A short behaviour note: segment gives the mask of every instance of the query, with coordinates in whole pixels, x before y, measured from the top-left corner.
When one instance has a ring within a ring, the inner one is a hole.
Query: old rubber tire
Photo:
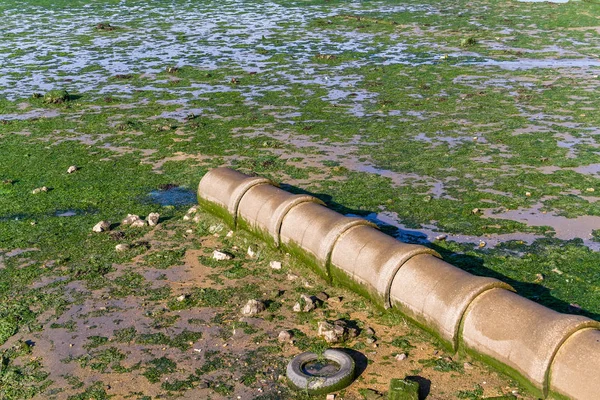
[[[292,385],[296,388],[307,392],[310,394],[324,394],[340,390],[349,385],[354,380],[355,365],[354,361],[349,355],[342,351],[333,349],[327,349],[320,358],[316,353],[307,352],[303,353],[293,358],[287,365],[287,376]],[[337,372],[330,376],[322,377],[310,375],[304,372],[303,366],[312,361],[318,360],[323,358],[330,360],[338,364],[339,368]]]

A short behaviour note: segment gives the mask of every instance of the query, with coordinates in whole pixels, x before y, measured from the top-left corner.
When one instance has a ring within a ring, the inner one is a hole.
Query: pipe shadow
[[[281,188],[292,193],[310,195],[318,198],[324,202],[329,208],[346,216],[356,216],[364,218],[376,224],[381,231],[403,242],[423,245],[437,251],[444,260],[461,269],[474,275],[494,278],[509,284],[522,296],[561,313],[581,315],[600,322],[600,313],[590,311],[568,303],[553,296],[548,288],[537,283],[526,282],[513,279],[501,273],[486,267],[484,259],[476,256],[453,252],[430,241],[426,234],[415,230],[403,229],[389,224],[377,218],[378,212],[374,211],[352,209],[335,202],[330,195],[310,192],[291,185],[282,184]],[[530,252],[534,246],[554,245],[564,243],[562,240],[553,238],[540,238],[530,245],[524,244],[519,246],[518,250],[522,253]],[[494,250],[511,250],[506,246],[499,246]]]
[[[419,390],[418,394],[419,400],[425,400],[429,394],[430,392],[431,386],[431,382],[430,380],[420,376],[407,376],[404,380],[416,382],[419,386]]]
[[[362,375],[366,369],[368,365],[368,361],[367,357],[363,354],[355,350],[347,348],[336,348],[336,350],[342,351],[348,355],[354,360],[355,364],[355,374],[354,379],[358,379]]]

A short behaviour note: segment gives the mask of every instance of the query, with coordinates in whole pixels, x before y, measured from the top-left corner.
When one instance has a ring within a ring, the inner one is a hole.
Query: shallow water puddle
[[[175,187],[164,190],[157,190],[151,191],[148,195],[149,200],[162,206],[186,206],[196,204],[196,192],[185,188]]]

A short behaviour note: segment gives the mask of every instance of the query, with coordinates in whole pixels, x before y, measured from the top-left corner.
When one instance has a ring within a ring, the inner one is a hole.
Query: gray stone
[[[264,303],[258,300],[252,299],[250,299],[242,309],[242,314],[246,316],[252,316],[257,314],[265,310],[266,308]]]
[[[102,232],[110,230],[110,223],[107,221],[101,221],[97,223],[92,229],[93,232]]]

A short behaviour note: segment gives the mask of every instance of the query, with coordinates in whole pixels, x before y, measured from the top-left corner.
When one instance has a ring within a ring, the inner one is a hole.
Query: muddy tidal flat
[[[226,1],[6,0],[0,3],[3,24],[0,44],[0,399],[7,399],[310,399],[305,393],[291,391],[284,377],[288,359],[306,350],[321,351],[328,346],[317,334],[317,323],[342,319],[357,329],[358,336],[338,345],[362,354],[359,378],[336,398],[363,399],[386,393],[390,378],[417,377],[430,400],[473,399],[503,395],[531,398],[519,384],[478,362],[445,351],[435,339],[395,314],[381,310],[343,288],[330,287],[301,263],[244,232],[235,232],[201,210],[190,212],[199,180],[211,167],[226,166],[269,177],[291,192],[314,194],[340,213],[365,217],[399,240],[431,246],[451,263],[473,274],[498,278],[514,286],[520,294],[553,309],[600,319],[600,9],[593,1],[527,2],[504,0],[346,1],[332,0]],[[323,292],[330,297],[308,312],[292,311],[302,295],[315,296]],[[249,299],[263,300],[267,309],[252,317],[240,314]],[[123,223],[129,213],[142,218],[159,212],[158,225]],[[234,258],[218,261],[212,258],[214,250],[226,251]],[[101,220],[109,223],[103,232],[91,231]],[[292,334],[291,341],[278,340],[281,330]],[[271,261],[281,262],[281,269],[271,268]]]

